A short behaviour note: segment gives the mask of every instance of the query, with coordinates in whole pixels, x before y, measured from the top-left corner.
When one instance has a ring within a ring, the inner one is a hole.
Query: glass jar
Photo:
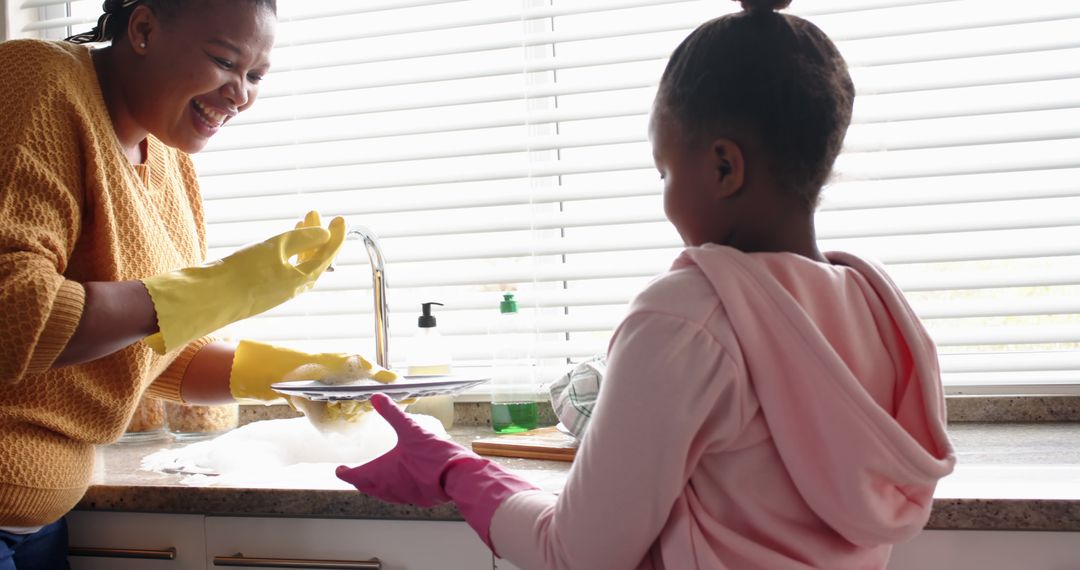
[[[165,402],[169,431],[178,439],[187,440],[203,438],[221,434],[237,427],[239,422],[239,405],[234,403],[230,404],[210,406],[189,405],[170,402]]]
[[[166,437],[166,415],[164,402],[144,395],[140,400],[125,432],[119,441],[124,442],[137,442],[154,440]]]

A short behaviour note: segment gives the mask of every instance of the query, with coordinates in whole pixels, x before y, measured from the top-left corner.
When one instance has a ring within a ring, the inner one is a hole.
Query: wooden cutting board
[[[554,427],[546,427],[519,433],[494,436],[477,439],[472,442],[473,451],[482,455],[564,461],[569,462],[573,460],[577,450],[578,442],[573,438],[559,431]]]

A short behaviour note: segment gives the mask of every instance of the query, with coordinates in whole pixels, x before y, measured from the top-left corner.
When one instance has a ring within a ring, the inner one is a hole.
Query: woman
[[[95,30],[64,42],[21,40],[0,43],[0,95],[8,110],[0,132],[0,366],[0,570],[66,567],[66,532],[61,517],[79,501],[90,480],[94,446],[114,441],[122,434],[143,392],[157,397],[200,404],[227,402],[237,398],[276,399],[268,385],[298,365],[316,362],[333,371],[352,358],[341,354],[311,355],[244,341],[236,348],[205,336],[226,324],[262,312],[310,288],[334,257],[344,238],[344,221],[337,217],[324,229],[314,212],[294,229],[203,267],[206,246],[200,192],[188,153],[199,152],[222,126],[254,103],[274,40],[276,13],[275,0],[108,0]],[[89,50],[81,42],[111,42],[107,48]],[[388,381],[395,376],[383,371],[375,377]]]

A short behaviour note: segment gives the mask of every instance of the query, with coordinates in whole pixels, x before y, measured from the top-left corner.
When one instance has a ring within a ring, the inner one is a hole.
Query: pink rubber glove
[[[386,395],[376,394],[370,399],[373,406],[397,432],[398,442],[392,450],[370,462],[354,468],[338,466],[336,476],[353,485],[360,491],[390,502],[414,504],[425,508],[453,500],[466,521],[479,535],[486,545],[494,551],[490,538],[490,522],[497,508],[508,497],[522,491],[537,489],[534,485],[506,471],[498,465],[453,442],[440,438],[425,430],[408,417]]]

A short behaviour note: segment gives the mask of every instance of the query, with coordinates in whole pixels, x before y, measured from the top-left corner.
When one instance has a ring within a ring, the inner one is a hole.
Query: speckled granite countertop
[[[956,472],[941,482],[936,494],[933,512],[927,528],[977,530],[1055,530],[1080,531],[1080,423],[999,424],[952,424],[949,429],[960,459]],[[429,509],[385,503],[354,491],[339,489],[272,489],[214,486],[196,486],[181,484],[181,476],[139,470],[142,457],[163,447],[183,445],[168,440],[139,444],[117,444],[100,449],[94,482],[77,508],[87,510],[177,513],[231,516],[270,516],[461,520],[452,504]],[[497,458],[500,463],[526,477],[545,490],[558,491],[564,483],[570,464],[559,462]],[[491,435],[487,427],[463,427],[452,430],[453,439],[467,446],[476,437]]]

